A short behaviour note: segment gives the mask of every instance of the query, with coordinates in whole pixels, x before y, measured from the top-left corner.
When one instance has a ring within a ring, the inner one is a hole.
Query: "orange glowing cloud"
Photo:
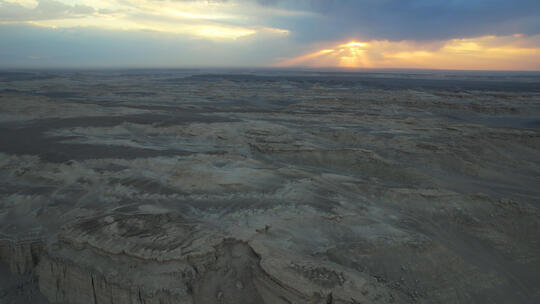
[[[425,42],[403,41],[395,42],[383,40],[374,40],[366,42],[351,41],[346,43],[340,43],[327,47],[322,50],[296,57],[283,60],[277,63],[276,66],[332,67],[353,68],[416,68],[439,69],[518,70],[540,70],[540,36],[526,36],[517,34],[508,36],[489,36],[434,42]]]

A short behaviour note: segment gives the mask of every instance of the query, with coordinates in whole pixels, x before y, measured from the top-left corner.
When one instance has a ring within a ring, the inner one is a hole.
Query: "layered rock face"
[[[416,74],[334,74],[196,75],[181,71],[121,72],[27,74],[14,80],[0,78],[0,271],[0,303],[197,303],[540,303],[540,188],[540,103],[540,81],[536,75]]]

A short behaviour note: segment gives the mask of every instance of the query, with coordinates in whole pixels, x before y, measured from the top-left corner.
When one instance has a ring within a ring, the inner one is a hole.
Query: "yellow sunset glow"
[[[229,28],[221,26],[203,26],[197,30],[198,36],[210,38],[219,38],[236,39],[242,37],[251,35],[255,33],[255,31],[250,29],[238,28]]]
[[[22,22],[31,25],[55,29],[66,28],[84,27],[114,30],[152,31],[173,34],[177,34],[213,40],[233,40],[253,35],[259,32],[283,36],[289,34],[289,30],[278,28],[242,25],[246,17],[241,15],[234,5],[225,2],[203,1],[155,1],[141,0],[107,1],[98,0],[91,3],[95,7],[93,12],[77,17],[59,15],[54,18],[39,18]],[[23,5],[29,9],[36,9],[38,2],[31,0],[8,0]],[[1,24],[20,23],[19,21],[0,21]],[[74,5],[78,3],[66,3],[61,5]]]
[[[536,45],[528,42],[540,40],[540,36],[527,36],[516,34],[507,36],[486,36],[474,38],[458,39],[453,39],[436,43],[421,43],[409,41],[401,41],[395,42],[383,40],[376,40],[365,42],[352,41],[345,43],[339,43],[323,50],[296,57],[283,60],[277,63],[276,66],[336,67],[349,68],[418,68],[441,69],[498,69],[502,70],[517,69],[528,70],[540,68],[540,48],[526,45]],[[330,48],[333,52],[327,52]]]
[[[283,61],[276,65],[281,67],[292,66],[300,65],[304,62],[313,60],[326,55],[330,54],[335,53],[335,49],[324,49],[322,50],[304,55],[286,60]]]
[[[328,27],[330,20],[309,5],[285,5],[285,1],[278,1],[272,6],[259,1],[229,0],[74,0],[0,0],[0,26],[5,26],[6,33],[10,32],[9,28],[25,28],[40,27],[45,36],[51,33],[73,40],[78,37],[65,34],[77,31],[86,31],[106,36],[113,35],[120,37],[150,37],[177,42],[183,40],[182,48],[191,44],[220,43],[230,49],[237,48],[234,58],[239,52],[250,53],[254,61],[249,63],[258,66],[307,67],[377,68],[462,69],[511,70],[540,70],[540,34],[533,35],[527,29],[513,28],[517,33],[506,35],[485,35],[476,37],[460,38],[471,34],[467,31],[430,36],[433,40],[424,40],[426,36],[417,36],[413,33],[393,35],[373,32],[378,37],[405,37],[410,40],[389,41],[384,38],[370,39],[362,38],[363,33],[369,33],[368,29],[363,27],[338,28]],[[341,6],[358,9],[360,2],[350,1],[350,3],[331,4],[337,8]],[[300,25],[304,22],[320,22],[308,27]],[[356,25],[360,19],[349,17]],[[335,15],[336,21],[344,16]],[[449,35],[456,38],[443,40]],[[295,17],[299,23],[291,22]]]
[[[340,47],[364,47],[369,45],[366,43],[351,41],[353,42],[351,42],[344,44],[340,45]]]

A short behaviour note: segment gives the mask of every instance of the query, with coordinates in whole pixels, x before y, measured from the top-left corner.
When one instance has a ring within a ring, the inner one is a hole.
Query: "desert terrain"
[[[531,73],[432,72],[428,71],[346,73],[340,72],[161,70],[75,71],[28,71],[0,72],[0,303],[140,303],[540,303],[540,74]]]

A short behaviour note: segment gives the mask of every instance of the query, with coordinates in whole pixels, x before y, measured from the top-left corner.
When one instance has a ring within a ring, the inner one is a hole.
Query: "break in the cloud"
[[[424,68],[459,69],[498,70],[540,70],[540,35],[526,36],[520,34],[507,36],[488,36],[473,38],[452,39],[445,41],[435,41],[429,42],[374,40],[363,42],[354,41],[335,45],[329,45],[319,50],[291,58],[287,58],[277,62],[276,66],[288,67],[293,66],[316,67],[367,68]]]
[[[43,0],[0,0],[0,37],[3,46],[0,50],[0,66],[158,66],[270,66],[365,67],[446,68],[469,69],[540,69],[540,1],[535,0],[300,0]]]

